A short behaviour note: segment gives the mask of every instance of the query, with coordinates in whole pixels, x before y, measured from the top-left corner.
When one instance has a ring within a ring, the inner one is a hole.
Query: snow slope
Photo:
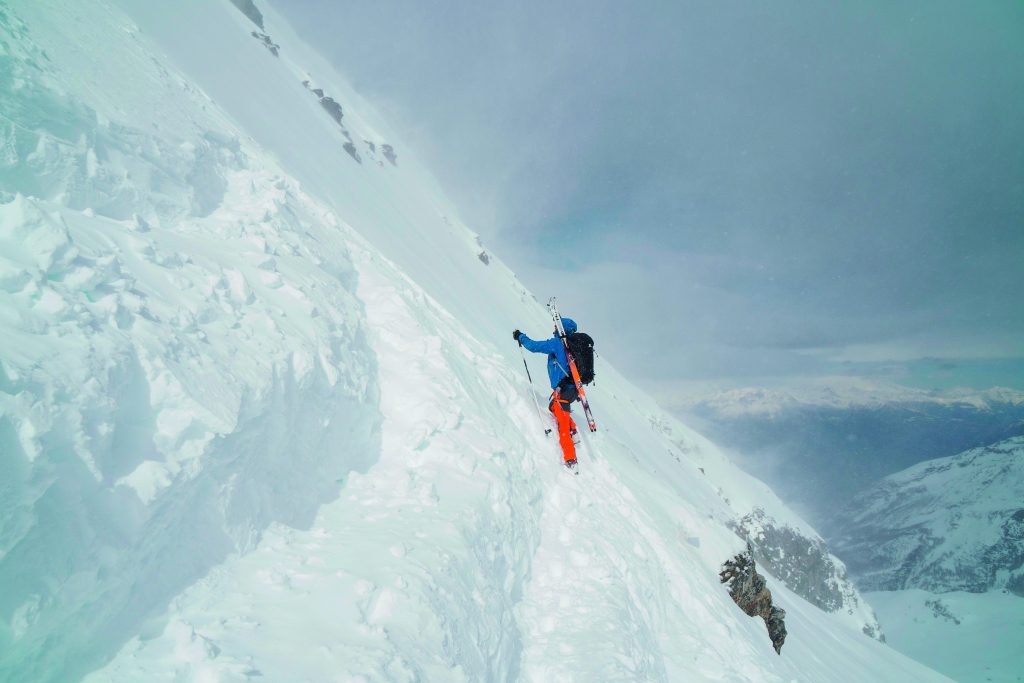
[[[792,680],[929,680],[927,672],[779,587],[773,590],[787,609],[791,639],[781,659],[772,652],[761,624],[742,616],[717,582],[716,563],[737,544],[721,523],[733,512],[691,463],[662,470],[663,484],[637,463],[632,449],[610,436],[589,441],[580,478],[560,471],[554,445],[537,431],[519,433],[535,419],[523,387],[508,367],[481,378],[473,369],[497,357],[479,356],[463,344],[458,324],[382,260],[360,263],[360,287],[381,359],[384,448],[379,462],[366,475],[353,477],[337,502],[325,506],[311,531],[274,528],[257,551],[225,563],[174,602],[161,635],[135,638],[93,681],[180,679],[239,680],[485,681]],[[690,457],[713,468],[727,467],[708,446],[689,434]],[[667,445],[648,429],[634,446],[647,452],[665,451]]]
[[[556,443],[544,438],[509,330],[547,328],[547,316],[514,276],[465,229],[430,177],[365,103],[263,3],[260,29],[228,1],[62,3],[22,0],[0,7],[2,150],[0,157],[0,448],[0,680],[405,681],[943,680],[859,631],[874,618],[861,601],[826,614],[768,576],[777,603],[786,609],[790,637],[780,658],[771,648],[763,624],[742,614],[718,582],[718,565],[744,545],[729,525],[754,511],[816,539],[817,535],[763,485],[735,468],[712,444],[668,416],[604,363],[592,395],[601,431],[585,439],[579,478],[561,471]]]
[[[888,642],[896,649],[928,665],[962,683],[1015,683],[1024,679],[1024,611],[1021,599],[999,590],[984,593],[952,592],[939,595],[918,589],[867,593],[866,597],[876,609],[886,629]]]

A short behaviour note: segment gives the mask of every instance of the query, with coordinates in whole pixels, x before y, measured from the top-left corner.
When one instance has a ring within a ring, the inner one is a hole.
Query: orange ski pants
[[[559,390],[555,389],[549,407],[555,418],[558,431],[559,442],[563,451],[564,462],[568,462],[576,459],[575,445],[572,438],[572,433],[577,428],[570,414],[570,402],[561,398]]]

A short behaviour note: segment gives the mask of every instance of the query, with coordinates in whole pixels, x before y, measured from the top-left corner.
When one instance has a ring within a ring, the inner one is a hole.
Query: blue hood
[[[578,327],[576,322],[572,319],[567,317],[562,317],[561,320],[566,334],[570,334],[577,331]]]

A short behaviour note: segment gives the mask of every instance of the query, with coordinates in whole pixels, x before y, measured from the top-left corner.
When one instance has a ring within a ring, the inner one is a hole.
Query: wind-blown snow
[[[305,47],[264,3],[257,4],[276,55],[231,2],[25,2],[0,9],[3,151],[0,169],[0,334],[4,340],[0,378],[0,679],[50,681],[222,680],[411,681],[942,680],[939,676],[860,633],[867,613],[823,613],[769,577],[776,602],[786,609],[790,639],[777,657],[760,622],[742,615],[718,581],[717,567],[743,545],[728,524],[757,508],[794,529],[815,533],[762,485],[733,467],[712,444],[673,420],[602,361],[593,395],[600,431],[584,440],[579,478],[563,472],[555,441],[545,439],[509,333],[513,327],[546,330],[547,315],[496,257],[480,260],[480,247],[425,171],[338,75]],[[341,104],[343,117],[328,113],[303,79]]]

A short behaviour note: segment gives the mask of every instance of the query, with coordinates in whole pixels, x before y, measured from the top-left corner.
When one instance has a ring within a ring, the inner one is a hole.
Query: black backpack
[[[580,376],[581,383],[585,385],[593,382],[595,377],[594,366],[594,341],[587,333],[574,332],[566,335],[566,343],[570,354],[574,360]]]

